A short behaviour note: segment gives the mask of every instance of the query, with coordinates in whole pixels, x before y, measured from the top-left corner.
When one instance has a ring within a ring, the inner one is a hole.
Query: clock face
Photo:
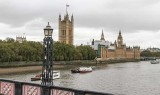
[[[120,39],[117,40],[120,42]]]

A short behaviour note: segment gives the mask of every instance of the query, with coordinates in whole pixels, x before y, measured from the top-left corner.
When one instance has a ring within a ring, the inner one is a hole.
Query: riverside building
[[[96,51],[97,57],[98,59],[99,57],[102,61],[112,59],[119,59],[117,60],[122,59],[140,59],[140,47],[138,46],[129,47],[131,46],[125,46],[127,45],[123,43],[123,38],[120,30],[119,33],[119,34],[117,38],[117,42],[115,39],[115,42],[113,44],[108,41],[105,41],[103,32],[102,30],[101,40],[97,40],[93,41],[95,40],[93,39],[91,47]]]

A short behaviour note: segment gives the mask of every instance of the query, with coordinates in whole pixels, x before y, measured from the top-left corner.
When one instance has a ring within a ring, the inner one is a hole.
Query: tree
[[[0,62],[5,62],[22,61],[27,61],[25,62],[32,61],[42,61],[43,55],[43,45],[39,42],[30,41],[26,41],[22,43],[15,42],[14,39],[10,38],[6,38],[6,40],[2,41],[0,41]],[[72,45],[60,43],[59,42],[55,42],[53,45],[53,59],[56,61],[62,61],[79,60],[92,60],[94,59],[96,55],[94,50],[89,46],[78,46],[76,47]]]
[[[14,42],[16,41],[12,38],[7,37],[6,40],[6,41],[10,43]]]

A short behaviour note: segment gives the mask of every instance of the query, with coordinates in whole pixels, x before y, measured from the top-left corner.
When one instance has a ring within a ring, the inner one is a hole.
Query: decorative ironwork
[[[112,95],[114,94],[106,93],[97,92],[93,91],[81,90],[69,88],[60,87],[49,85],[34,84],[34,83],[21,82],[12,80],[0,79],[0,94],[9,95]]]
[[[47,85],[53,85],[53,59],[52,61],[53,53],[52,54],[53,43],[52,34],[53,30],[49,24],[48,22],[48,24],[44,30],[44,33],[45,37],[43,41],[43,60],[42,75],[42,83],[40,84]]]
[[[75,95],[74,92],[62,90],[54,89],[51,90],[51,95]]]
[[[41,95],[41,88],[36,86],[24,85],[23,86],[22,94],[23,93],[22,95]]]
[[[0,93],[8,95],[14,95],[15,90],[15,86],[14,83],[4,82],[0,82]]]

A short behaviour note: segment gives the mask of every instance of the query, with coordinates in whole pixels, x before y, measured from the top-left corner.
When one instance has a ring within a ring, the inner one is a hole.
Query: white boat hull
[[[160,62],[159,60],[153,60],[149,62],[151,62],[151,64],[159,64]]]
[[[73,73],[83,73],[92,72],[92,68],[90,67],[79,67],[78,69],[72,70],[70,71]]]

